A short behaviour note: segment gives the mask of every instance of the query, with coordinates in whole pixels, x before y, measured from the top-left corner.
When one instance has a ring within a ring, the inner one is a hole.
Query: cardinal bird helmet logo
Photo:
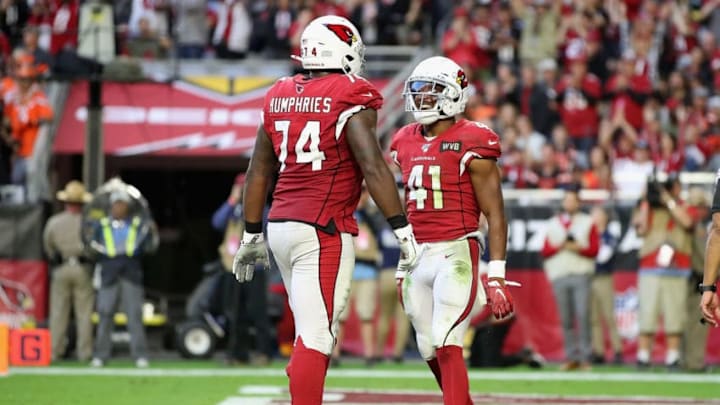
[[[457,84],[463,89],[467,87],[468,85],[468,81],[466,76],[463,70],[461,69],[462,70],[458,70],[456,80]]]
[[[341,41],[345,42],[348,46],[352,46],[353,43],[357,41],[357,38],[353,32],[350,28],[344,25],[340,24],[325,24],[325,26],[335,34]]]

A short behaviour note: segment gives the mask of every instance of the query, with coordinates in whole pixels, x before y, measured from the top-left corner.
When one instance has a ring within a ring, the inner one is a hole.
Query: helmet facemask
[[[351,45],[351,49],[355,49],[356,57],[349,53],[343,56],[343,67],[342,69],[345,74],[357,74],[361,73],[364,69],[365,65],[365,46],[362,42]]]
[[[412,112],[416,121],[424,125],[428,125],[433,123],[440,119],[447,119],[458,113],[454,111],[453,105],[459,100],[461,95],[451,86],[432,78],[411,77],[406,81],[403,93],[403,97],[405,97],[405,111]]]

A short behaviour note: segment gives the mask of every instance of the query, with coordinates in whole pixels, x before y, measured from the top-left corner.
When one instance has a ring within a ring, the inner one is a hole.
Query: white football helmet
[[[301,61],[303,68],[309,70],[341,70],[347,74],[356,74],[361,71],[364,63],[364,55],[365,47],[357,29],[348,19],[338,16],[324,16],[315,19],[308,24],[301,36],[301,53],[300,57],[292,55],[294,59]]]
[[[416,121],[424,125],[429,125],[440,119],[450,118],[464,111],[469,95],[468,82],[462,67],[447,57],[435,56],[424,60],[418,64],[406,81],[403,93],[407,112],[412,112]]]

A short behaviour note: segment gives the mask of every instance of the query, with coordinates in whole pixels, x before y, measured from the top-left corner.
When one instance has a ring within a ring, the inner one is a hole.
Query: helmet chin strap
[[[414,117],[417,122],[423,125],[429,125],[434,123],[440,119],[441,115],[436,111],[417,111],[413,113]]]

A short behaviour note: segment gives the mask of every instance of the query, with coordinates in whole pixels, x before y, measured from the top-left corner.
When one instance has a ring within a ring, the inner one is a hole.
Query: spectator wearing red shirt
[[[635,21],[635,20],[640,14],[641,9],[643,4],[643,0],[622,0],[615,3],[624,3],[623,5],[626,11],[625,12],[627,19],[631,22]]]
[[[689,85],[688,80],[678,71],[673,71],[668,78],[668,82],[667,97],[665,102],[665,106],[670,112],[675,111],[679,106],[686,105],[690,104]]]
[[[571,54],[581,52],[585,55],[586,59],[592,58],[596,52],[600,49],[599,44],[601,38],[601,34],[595,25],[592,12],[577,9],[572,15],[561,20],[559,35],[560,40],[559,49],[560,54],[564,56],[565,61],[569,62],[576,57]],[[588,45],[594,43],[593,47]]]
[[[78,44],[79,16],[79,6],[76,0],[60,0],[57,8],[54,13],[52,21],[52,25],[51,46],[50,51],[52,55],[56,55],[66,49],[76,49]]]
[[[720,91],[720,46],[717,46],[713,52],[710,57],[710,66],[713,76],[713,84],[714,88]]]
[[[492,34],[492,18],[489,2],[479,2],[471,11],[471,27],[478,49],[476,55],[479,70],[487,70],[491,68],[493,61],[492,55],[490,51],[490,42]]]
[[[606,94],[610,100],[610,115],[613,116],[619,113],[623,114],[627,122],[639,131],[643,124],[643,118],[642,111],[643,105],[650,94],[652,90],[652,85],[646,76],[634,74],[635,60],[635,55],[631,52],[626,52],[619,66],[618,72],[610,79],[606,86]]]
[[[27,24],[30,26],[36,27],[39,31],[40,35],[38,42],[40,48],[46,51],[50,50],[51,35],[53,18],[53,8],[50,0],[35,0],[32,6]]]
[[[556,157],[557,153],[553,145],[551,144],[546,144],[541,147],[541,154],[542,158],[536,170],[536,174],[538,178],[535,186],[540,189],[554,189],[569,184],[572,179],[571,175],[568,171],[561,168]]]
[[[315,16],[335,15],[347,18],[348,16],[347,10],[342,6],[331,0],[316,0],[316,1],[312,9]]]
[[[666,173],[678,173],[683,169],[684,163],[684,155],[682,150],[677,147],[677,142],[676,138],[664,131],[660,137],[659,151],[654,158],[656,170]]]
[[[12,49],[9,41],[6,35],[1,31],[0,32],[0,57],[1,55],[3,61],[7,61],[10,56]]]
[[[454,12],[454,16],[449,29],[444,34],[441,47],[444,55],[459,64],[464,70],[469,81],[474,80],[475,74],[475,70],[481,67],[479,56],[481,50],[475,36],[470,28],[468,11],[464,8],[457,8]]]
[[[511,148],[504,156],[502,163],[503,179],[503,184],[509,187],[517,189],[534,188],[537,186],[538,178],[537,174],[533,171],[525,152],[517,148]]]
[[[597,108],[597,104],[602,94],[602,87],[598,78],[587,72],[587,65],[584,55],[579,55],[571,60],[569,73],[561,80],[556,89],[558,108],[561,119],[569,134],[575,147],[579,152],[588,153],[597,141],[599,125],[599,116]]]

